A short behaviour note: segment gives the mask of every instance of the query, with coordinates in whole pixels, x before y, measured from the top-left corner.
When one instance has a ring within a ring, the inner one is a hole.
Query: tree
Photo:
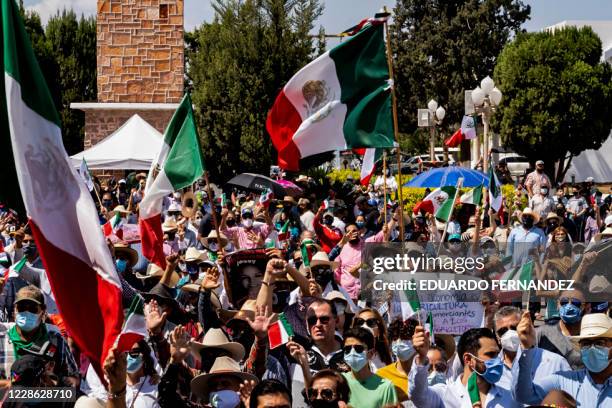
[[[447,134],[458,126],[464,113],[464,90],[475,88],[481,79],[493,72],[496,58],[510,38],[521,30],[521,25],[529,18],[530,8],[520,0],[398,0],[394,12],[395,17],[391,30],[391,36],[398,101],[398,112],[400,132],[403,136],[400,140],[401,145],[422,146],[423,142],[417,143],[402,142],[405,137],[416,138],[417,109],[426,107],[428,100],[434,99],[446,108],[447,113],[443,123],[443,132]]]
[[[96,25],[95,18],[82,16],[78,20],[74,11],[65,9],[60,13],[59,11],[49,20],[45,31],[46,41],[53,57],[58,71],[52,82],[46,81],[55,88],[53,94],[56,106],[60,115],[64,145],[69,154],[77,153],[83,149],[84,130],[84,113],[70,108],[70,102],[95,100],[97,95],[96,76]]]
[[[600,39],[589,27],[579,29],[572,27],[552,32],[521,34],[502,51],[495,69],[496,82],[504,94],[504,98],[495,117],[494,125],[498,130],[504,143],[533,162],[538,159],[544,160],[547,172],[555,182],[561,182],[574,156],[587,149],[598,149],[609,135],[612,124],[612,69],[609,64],[600,61],[602,46]],[[558,162],[557,171],[552,167]]]
[[[215,19],[186,34],[187,50],[188,83],[193,89],[193,100],[207,165],[213,176],[228,178],[234,173],[250,171],[267,173],[273,158],[272,145],[265,128],[267,114],[281,88],[291,76],[311,60],[316,48],[310,33],[323,8],[317,0],[216,0],[213,4],[215,11]]]

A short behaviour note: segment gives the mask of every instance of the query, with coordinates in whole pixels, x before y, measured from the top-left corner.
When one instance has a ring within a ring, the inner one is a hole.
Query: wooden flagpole
[[[383,225],[387,223],[387,187],[386,183],[387,179],[386,172],[387,168],[386,159],[386,151],[387,150],[383,151],[383,177],[384,181],[383,188],[384,199],[383,201],[384,205],[383,210]]]
[[[394,75],[392,59],[390,37],[388,24],[385,20],[384,24],[385,28],[386,44],[387,58],[389,73],[389,77],[392,84],[391,88],[392,102],[392,110],[394,133],[394,139],[397,144],[396,150],[398,174],[398,194],[400,213],[400,218],[399,222],[400,230],[400,241],[402,244],[402,249],[403,251],[404,233],[404,216],[403,201],[402,184],[401,161],[401,155],[398,134],[398,126],[397,103],[394,80]],[[386,6],[383,9],[385,13],[390,13]]]

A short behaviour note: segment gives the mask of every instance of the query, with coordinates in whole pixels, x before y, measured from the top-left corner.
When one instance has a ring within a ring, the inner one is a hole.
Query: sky
[[[564,20],[612,20],[612,13],[611,0],[523,0],[532,7],[531,20],[525,23],[524,27],[529,31],[536,31]],[[324,12],[316,26],[322,25],[328,33],[340,32],[354,24],[363,18],[372,15],[386,4],[390,9],[396,2],[392,0],[322,0],[325,6]],[[38,12],[44,23],[58,10],[65,7],[74,9],[77,13],[94,14],[96,10],[96,0],[24,0],[25,6]],[[190,30],[203,22],[212,21],[213,13],[210,0],[185,0],[185,28]]]

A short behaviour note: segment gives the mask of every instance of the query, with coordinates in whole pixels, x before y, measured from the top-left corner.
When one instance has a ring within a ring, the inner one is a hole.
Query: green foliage
[[[327,173],[326,177],[329,179],[332,184],[337,182],[344,183],[350,175],[355,181],[360,179],[360,170],[340,169],[336,169]]]
[[[428,139],[415,133],[417,108],[426,108],[428,100],[433,98],[447,110],[443,125],[443,133],[448,136],[454,129],[458,128],[464,113],[464,90],[474,88],[481,79],[493,72],[497,56],[511,37],[521,31],[521,25],[529,18],[530,8],[520,0],[397,0],[391,35],[397,88],[400,132],[415,136],[419,139]],[[414,146],[405,146],[417,153],[427,152],[427,146],[422,140]]]
[[[544,160],[547,172],[557,182],[562,180],[569,164],[565,159],[568,154],[572,157],[587,149],[597,149],[608,138],[612,122],[612,69],[609,64],[600,62],[602,47],[600,39],[589,27],[579,29],[571,28],[549,32],[521,34],[500,53],[494,75],[504,95],[494,126],[498,129],[504,143],[533,162],[538,159]],[[560,162],[559,170],[555,175],[553,166],[556,161]]]
[[[266,174],[273,159],[272,145],[265,128],[267,114],[281,88],[291,76],[311,60],[316,50],[309,34],[322,10],[318,0],[268,0],[258,1],[216,0],[213,4],[216,15],[213,22],[204,24],[186,35],[188,76],[193,89],[193,100],[207,165],[212,175],[226,180],[237,172],[257,172]]]

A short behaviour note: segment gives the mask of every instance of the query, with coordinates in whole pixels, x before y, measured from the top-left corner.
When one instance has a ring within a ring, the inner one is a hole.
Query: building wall
[[[178,103],[183,96],[184,80],[183,0],[97,0],[97,72],[98,102]]]
[[[86,150],[111,134],[127,121],[132,115],[137,113],[146,121],[163,134],[167,125],[169,122],[174,111],[170,110],[143,110],[139,111],[127,110],[85,110],[85,136],[84,147]]]

